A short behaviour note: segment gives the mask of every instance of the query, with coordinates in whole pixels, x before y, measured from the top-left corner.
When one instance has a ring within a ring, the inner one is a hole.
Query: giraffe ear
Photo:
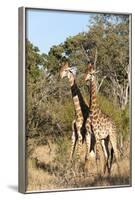
[[[74,66],[70,68],[70,72],[72,72],[74,76],[75,76],[77,72],[77,68],[78,67]]]

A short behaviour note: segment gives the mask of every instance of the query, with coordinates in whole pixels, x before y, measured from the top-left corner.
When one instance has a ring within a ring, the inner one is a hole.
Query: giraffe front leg
[[[92,129],[87,129],[86,136],[86,153],[85,160],[84,171],[86,176],[88,175],[86,174],[90,172],[95,173],[95,169],[97,171],[95,167],[96,163],[96,157],[94,149],[95,145],[95,138],[91,130]]]
[[[85,160],[86,162],[89,158],[90,151],[91,143],[91,130],[89,124],[87,124],[86,127],[86,151]]]
[[[89,158],[90,151],[91,143],[91,134],[89,129],[87,129],[86,134],[86,151],[85,160],[86,162]]]
[[[86,152],[85,156],[84,171],[84,175],[87,177],[89,170],[90,165],[89,158],[90,149],[91,143],[91,138],[90,131],[87,127],[86,130],[86,136],[85,134],[86,142]]]
[[[81,129],[80,126],[77,130],[78,138],[78,143],[77,147],[78,145],[77,150],[77,159],[80,159],[81,152],[82,146],[82,138]]]
[[[101,165],[100,161],[101,157],[100,159],[100,150],[99,146],[100,148],[100,143],[98,139],[96,139],[95,146],[96,160],[96,166],[97,174],[100,174],[101,171],[100,170],[101,166],[100,163]]]
[[[72,142],[71,146],[70,159],[72,161],[75,150],[78,137],[77,136],[76,123],[75,119],[72,123],[72,139],[71,137]]]

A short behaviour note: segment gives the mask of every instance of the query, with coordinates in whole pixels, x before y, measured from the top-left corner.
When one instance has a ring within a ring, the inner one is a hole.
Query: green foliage
[[[130,133],[130,121],[129,123],[130,115],[129,110],[129,106],[128,104],[124,110],[122,110],[121,115],[121,120],[122,118],[121,123],[121,128],[124,139],[128,139],[130,134],[129,131]]]
[[[40,56],[38,47],[34,47],[33,44],[28,41],[26,43],[26,61],[27,69],[26,67],[27,71],[27,79],[28,83],[30,81],[36,81],[37,79],[40,75],[40,71],[39,67],[42,63],[42,57]]]

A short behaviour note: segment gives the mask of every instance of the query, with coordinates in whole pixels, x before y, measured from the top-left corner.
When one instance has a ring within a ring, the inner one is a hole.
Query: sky
[[[64,42],[69,36],[73,36],[79,33],[80,32],[87,31],[89,22],[90,14],[88,13],[68,12],[58,11],[42,10],[29,9],[27,10],[26,19],[26,38],[32,42],[34,46],[37,46],[41,52],[42,53],[48,53],[50,48],[54,45],[57,45]]]

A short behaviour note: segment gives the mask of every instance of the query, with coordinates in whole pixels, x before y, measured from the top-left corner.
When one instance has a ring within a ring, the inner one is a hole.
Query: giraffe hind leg
[[[116,137],[114,137],[110,136],[110,142],[111,142],[114,153],[114,155],[115,157],[118,170],[118,173],[120,176],[121,172],[119,162],[119,152],[117,146],[117,142]]]
[[[106,139],[103,139],[101,142],[104,154],[105,160],[104,166],[104,170],[103,170],[105,175],[106,172],[106,167],[107,169],[109,174],[110,174],[110,170],[109,159],[109,154],[108,143]]]
[[[111,171],[113,159],[114,151],[112,147],[111,149],[110,156],[111,154],[110,161],[110,171]]]
[[[110,175],[112,166],[114,151],[110,140],[110,136],[108,135],[105,141],[106,148],[108,152],[108,165],[109,169],[108,167],[108,172]]]

